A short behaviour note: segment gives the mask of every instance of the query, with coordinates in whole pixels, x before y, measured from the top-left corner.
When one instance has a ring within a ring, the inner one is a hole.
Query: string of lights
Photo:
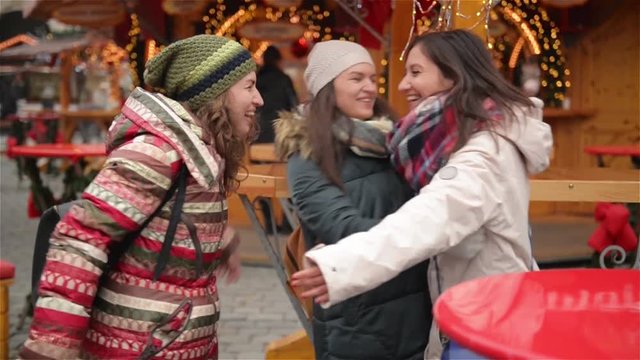
[[[315,5],[310,9],[304,10],[294,6],[287,8],[275,8],[268,6],[265,8],[258,7],[256,2],[252,0],[246,0],[244,5],[239,6],[239,9],[232,14],[226,15],[229,11],[229,7],[224,4],[224,0],[217,0],[217,2],[208,9],[207,14],[202,19],[205,24],[205,33],[223,36],[237,37],[236,30],[246,23],[258,17],[263,17],[268,21],[273,22],[284,21],[294,24],[301,24],[305,26],[306,30],[304,33],[305,38],[316,41],[323,40],[329,40],[334,38],[333,29],[329,26],[322,26],[321,23],[331,16],[330,11],[322,10],[320,6]],[[340,39],[355,41],[355,36],[347,33],[339,35]],[[251,44],[251,40],[240,37],[238,40],[248,48]]]
[[[562,54],[559,29],[549,17],[545,9],[538,4],[538,0],[502,0],[496,9],[503,17],[507,21],[513,24],[520,30],[531,52],[539,57],[539,65],[542,71],[541,85],[545,103],[551,106],[560,106],[565,98],[566,90],[572,85],[568,78],[570,71],[566,66],[566,60]],[[512,51],[509,63],[510,68],[514,67],[524,44],[519,46],[517,42]],[[491,43],[496,42],[492,39]]]
[[[539,0],[501,0],[492,11],[493,0],[483,0],[478,10],[465,13],[460,10],[460,0],[447,0],[432,1],[423,7],[420,0],[413,0],[411,36],[429,31],[450,30],[454,17],[477,20],[467,28],[472,30],[483,24],[488,31],[490,19],[499,15],[506,21],[514,25],[523,36],[508,48],[502,45],[497,50],[503,52],[510,50],[509,54],[503,54],[509,68],[514,69],[526,45],[529,52],[539,56],[539,64],[542,71],[541,84],[546,103],[552,106],[559,106],[565,98],[566,89],[572,85],[567,78],[571,72],[566,66],[566,61],[562,53],[558,28],[539,4]],[[205,33],[235,38],[246,47],[252,50],[254,57],[259,58],[270,43],[266,41],[256,41],[242,37],[236,32],[240,27],[258,17],[273,22],[285,22],[304,25],[306,29],[303,35],[304,39],[316,41],[335,39],[355,41],[356,35],[346,32],[336,34],[330,25],[323,25],[331,14],[316,4],[308,9],[301,9],[294,6],[286,8],[259,7],[256,0],[244,0],[244,4],[231,8],[222,0],[216,0],[202,17]],[[153,41],[149,41],[145,53],[145,59],[137,59],[136,48],[140,39],[140,27],[137,16],[134,12],[130,17],[129,43],[125,47],[129,55],[132,80],[137,86],[140,82],[137,74],[138,62],[147,60],[161,49]],[[378,80],[378,93],[384,95],[387,91],[386,71],[388,64],[387,54],[384,54],[380,64],[383,70]],[[486,45],[491,49],[497,44],[495,39],[489,38]],[[405,54],[403,50],[401,61]]]
[[[129,56],[129,60],[130,72],[131,80],[134,87],[140,85],[140,80],[137,69],[138,67],[138,62],[136,49],[141,31],[139,22],[137,14],[133,13],[130,16],[131,25],[130,29],[128,33],[129,38],[129,42],[125,48]]]

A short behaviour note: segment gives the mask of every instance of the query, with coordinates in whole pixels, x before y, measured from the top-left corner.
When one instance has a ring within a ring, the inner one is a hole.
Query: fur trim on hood
[[[312,151],[306,119],[299,111],[284,111],[279,113],[279,118],[274,121],[274,126],[276,135],[275,138],[276,152],[281,160],[286,160],[295,153],[299,152],[303,158],[310,158]]]
[[[388,116],[378,116],[368,120],[349,119],[345,117],[336,121],[329,130],[333,132],[335,139],[347,146],[357,155],[367,157],[385,158],[389,156],[385,140],[387,135],[393,127],[393,122]],[[280,118],[274,121],[276,151],[281,160],[287,160],[293,153],[300,153],[301,157],[307,159],[311,158],[312,150],[307,124],[308,120],[303,114],[304,108],[300,106],[292,112],[279,112]],[[351,127],[345,122],[352,121]]]

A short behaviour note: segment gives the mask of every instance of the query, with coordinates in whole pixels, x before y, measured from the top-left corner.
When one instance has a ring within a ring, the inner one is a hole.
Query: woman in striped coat
[[[40,283],[39,295],[29,336],[20,355],[22,358],[157,359],[217,359],[216,323],[219,317],[219,305],[216,281],[218,271],[226,272],[229,280],[235,280],[240,273],[236,251],[238,239],[227,225],[226,195],[237,187],[236,177],[247,141],[254,135],[254,113],[263,101],[255,87],[255,65],[249,52],[236,42],[216,36],[200,35],[173,43],[147,64],[144,78],[147,85],[161,90],[165,95],[137,88],[132,93],[111,126],[107,146],[108,157],[103,169],[81,196],[85,199],[73,208],[56,226]],[[110,250],[129,233],[137,231],[159,206],[184,165],[188,171],[186,194],[181,216],[171,248],[169,259],[161,274],[154,281],[154,271],[169,221],[169,216],[174,199],[170,199],[119,258],[118,262],[103,276]]]

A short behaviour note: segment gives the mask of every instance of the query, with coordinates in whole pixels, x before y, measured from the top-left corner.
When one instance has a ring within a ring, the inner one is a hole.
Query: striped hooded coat
[[[40,284],[39,295],[29,336],[21,353],[22,358],[56,358],[123,359],[140,357],[164,359],[206,359],[217,358],[216,324],[219,317],[219,303],[214,270],[220,262],[222,251],[222,235],[227,219],[227,204],[219,183],[225,162],[215,151],[211,139],[180,104],[159,94],[150,93],[138,88],[131,95],[110,128],[107,146],[108,157],[103,168],[81,196],[86,200],[73,208],[58,224],[54,232]],[[110,248],[128,233],[137,230],[160,204],[184,162],[189,172],[181,222],[178,226],[167,265],[157,281],[151,280],[167,226],[173,199],[169,200],[162,210],[140,234],[112,268],[100,286],[98,282],[107,261]],[[196,245],[185,224],[195,225],[201,249],[204,269],[199,276],[196,267]]]

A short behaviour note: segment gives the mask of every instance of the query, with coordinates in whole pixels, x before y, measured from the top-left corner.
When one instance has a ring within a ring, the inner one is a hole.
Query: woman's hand
[[[323,304],[329,301],[328,289],[325,280],[318,266],[313,265],[313,266],[307,269],[297,272],[292,275],[291,285],[295,288],[299,288],[304,291],[299,295],[303,298],[315,298],[315,302],[318,304]]]
[[[215,271],[217,277],[226,277],[226,283],[229,284],[235,283],[239,279],[241,272],[241,259],[238,250],[240,239],[237,233],[233,227],[226,225],[223,235],[223,240],[222,261],[218,268]]]
[[[238,281],[241,274],[241,260],[238,251],[235,251],[226,257],[226,261],[220,264],[216,271],[216,276],[220,278],[226,277],[226,284],[232,284]]]

